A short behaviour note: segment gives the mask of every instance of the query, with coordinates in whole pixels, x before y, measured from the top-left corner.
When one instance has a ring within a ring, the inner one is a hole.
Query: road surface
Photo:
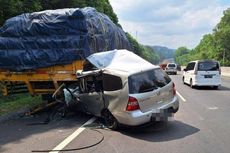
[[[123,128],[119,131],[113,131],[106,129],[98,129],[104,135],[104,141],[96,146],[87,149],[71,152],[92,153],[230,153],[230,78],[222,78],[223,83],[222,86],[219,90],[214,90],[211,88],[201,88],[193,89],[182,83],[182,76],[180,75],[170,75],[176,85],[177,91],[180,96],[180,109],[174,117],[174,121],[170,121],[167,123],[162,123],[151,125],[146,127],[132,128]],[[33,150],[52,150],[68,137],[92,117],[81,113],[78,113],[74,115],[70,115],[66,118],[52,121],[48,124],[44,125],[27,125],[30,123],[41,121],[45,119],[46,114],[5,122],[0,124],[0,153],[25,153],[30,152]],[[86,128],[82,131],[64,146],[64,149],[76,148],[93,144],[99,141],[102,135],[99,133]],[[98,125],[98,122],[89,125],[93,127]]]

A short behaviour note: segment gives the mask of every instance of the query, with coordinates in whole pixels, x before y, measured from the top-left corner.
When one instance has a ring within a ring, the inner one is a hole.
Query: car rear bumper
[[[193,84],[195,85],[193,86],[220,86],[221,84],[221,80],[217,79],[213,80],[210,79],[210,80],[201,79],[203,80],[195,80]]]
[[[175,69],[168,69],[164,71],[166,71],[166,73],[176,73],[178,71]]]
[[[170,102],[162,106],[157,109],[154,109],[150,111],[142,113],[141,110],[131,111],[133,112],[128,112],[126,111],[121,113],[115,114],[113,114],[118,121],[119,123],[132,126],[135,126],[147,123],[152,121],[155,116],[155,114],[160,114],[165,113],[169,111],[177,111],[179,108],[179,101],[177,97],[178,96],[174,96],[173,100]],[[167,117],[167,114],[163,114],[166,115]]]

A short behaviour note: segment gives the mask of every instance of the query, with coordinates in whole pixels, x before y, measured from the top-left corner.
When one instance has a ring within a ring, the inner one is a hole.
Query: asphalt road
[[[181,79],[182,75],[171,75],[171,77],[175,83],[178,93],[183,97],[184,101],[180,98],[180,110],[174,115],[174,121],[170,121],[167,123],[161,123],[150,125],[146,127],[130,128],[123,128],[119,131],[112,131],[105,129],[98,129],[104,135],[104,141],[98,145],[91,148],[72,152],[91,153],[230,153],[230,110],[230,78],[223,78],[222,87],[218,90],[214,90],[211,88],[202,88],[192,89],[188,86],[183,84]],[[45,114],[16,120],[8,121],[0,124],[0,152],[7,153],[26,153],[35,150],[53,149],[55,147],[92,117],[80,113],[70,115],[66,118],[53,120],[49,124],[43,125],[27,125],[30,123],[38,122],[43,120],[47,117]],[[70,142],[64,149],[76,148],[89,145],[99,141],[102,135],[94,130],[86,129]],[[98,121],[90,126],[98,126]]]

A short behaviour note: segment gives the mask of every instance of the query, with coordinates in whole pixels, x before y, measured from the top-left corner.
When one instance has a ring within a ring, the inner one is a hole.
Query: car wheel
[[[219,87],[220,86],[213,86],[213,89],[217,90]]]
[[[185,84],[184,77],[182,78],[183,84]]]
[[[193,88],[194,86],[193,87],[193,82],[191,78],[190,81],[190,87]]]
[[[119,124],[117,120],[112,114],[109,110],[105,110],[103,113],[103,118],[104,116],[106,126],[110,129],[115,130],[117,130],[119,128]]]
[[[179,109],[179,107],[175,109],[173,109],[173,113],[176,113]]]

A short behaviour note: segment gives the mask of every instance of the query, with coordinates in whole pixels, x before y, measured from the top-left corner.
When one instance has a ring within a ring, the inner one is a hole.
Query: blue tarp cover
[[[94,8],[86,7],[87,8],[80,9],[76,8],[70,9],[46,10],[41,12],[27,13],[8,19],[0,29],[0,68],[15,71],[21,71],[57,65],[61,65],[70,63],[75,60],[84,59],[90,55],[97,52],[118,49],[130,49],[130,45],[123,30],[117,26],[105,15],[96,11]]]

